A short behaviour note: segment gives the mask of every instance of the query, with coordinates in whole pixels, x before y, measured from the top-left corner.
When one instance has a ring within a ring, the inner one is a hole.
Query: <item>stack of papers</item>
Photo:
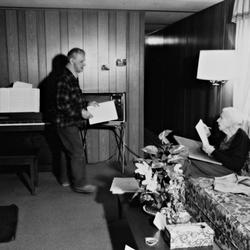
[[[214,184],[214,190],[227,193],[241,193],[250,196],[250,177],[246,176],[238,176],[234,174],[229,174],[231,175],[228,175],[220,177],[215,177]]]
[[[121,178],[115,177],[113,180],[110,190],[113,194],[117,194],[130,193],[137,192],[139,188],[138,182],[137,182],[135,178],[131,177],[127,178]]]

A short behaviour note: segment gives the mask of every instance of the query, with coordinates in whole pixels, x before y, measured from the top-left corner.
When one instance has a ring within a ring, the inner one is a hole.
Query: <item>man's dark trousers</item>
[[[70,174],[72,179],[72,183],[73,187],[80,187],[85,185],[86,183],[86,159],[85,159],[83,143],[81,137],[81,130],[76,126],[69,126],[67,127],[58,127],[57,130],[60,139],[66,154],[70,161]]]

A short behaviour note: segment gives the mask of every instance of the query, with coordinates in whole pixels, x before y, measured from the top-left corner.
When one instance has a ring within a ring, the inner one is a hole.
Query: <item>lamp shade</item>
[[[197,78],[200,79],[215,81],[222,81],[229,80],[235,76],[236,70],[236,54],[235,50],[201,50],[199,56],[199,60],[197,74]]]

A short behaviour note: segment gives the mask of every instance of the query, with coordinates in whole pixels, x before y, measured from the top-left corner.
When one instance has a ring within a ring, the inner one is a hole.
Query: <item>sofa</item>
[[[191,178],[186,180],[186,200],[187,208],[192,215],[199,221],[205,221],[215,230],[215,241],[221,249],[226,249],[250,250],[250,195],[227,193],[214,190],[214,178],[207,178],[201,177],[199,178]],[[241,173],[241,175],[250,176],[250,151]],[[243,124],[242,129],[250,136],[250,120],[246,119]]]
[[[201,177],[199,178],[191,178],[186,181],[186,203],[188,211],[199,221],[205,221],[215,230],[215,241],[221,249],[227,249],[250,250],[250,196],[238,194],[227,193],[216,191],[214,189],[214,178],[207,178]]]
[[[214,190],[214,178],[209,178],[201,177],[199,178],[187,178],[185,185],[185,192],[186,208],[196,221],[201,222],[206,222],[215,231],[215,241],[220,248],[224,250],[250,250],[250,196],[240,194],[226,193]],[[242,175],[246,175],[250,176],[250,151],[248,157],[248,158],[242,170]],[[250,137],[250,121],[245,124],[243,128]],[[170,130],[167,130],[162,132],[159,136],[160,140],[161,135]],[[188,163],[184,168],[189,166],[190,161],[184,161]]]

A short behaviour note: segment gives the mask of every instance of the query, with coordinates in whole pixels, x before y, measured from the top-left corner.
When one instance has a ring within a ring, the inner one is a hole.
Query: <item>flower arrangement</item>
[[[146,146],[142,149],[145,153],[145,158],[137,158],[135,161],[136,170],[135,171],[135,178],[139,183],[140,189],[137,193],[145,211],[152,214],[159,212],[163,213],[166,216],[167,224],[178,223],[183,223],[190,219],[188,214],[185,209],[185,184],[183,172],[183,168],[187,164],[189,164],[188,155],[188,150],[182,145],[173,145],[168,141],[167,136],[173,131],[166,130],[159,134],[159,138],[161,141],[161,145],[157,147],[153,145]]]

